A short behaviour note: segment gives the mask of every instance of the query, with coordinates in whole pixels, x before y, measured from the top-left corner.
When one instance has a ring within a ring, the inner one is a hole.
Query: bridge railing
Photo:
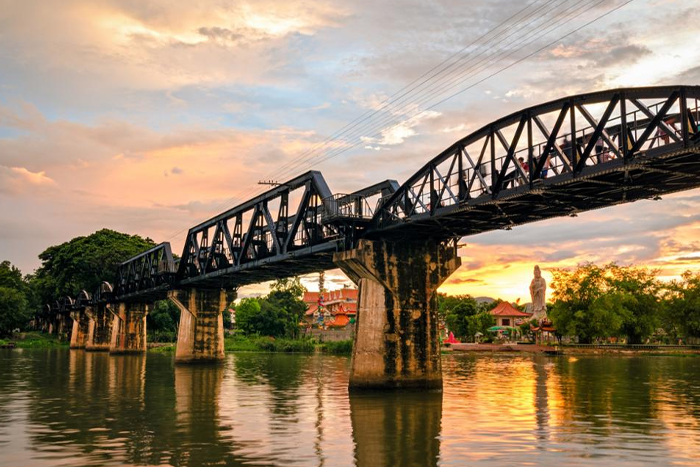
[[[371,219],[374,213],[374,211],[364,196],[349,194],[336,194],[326,200],[327,207],[323,212],[322,216],[323,222],[331,222],[339,218],[366,219]]]
[[[457,142],[437,156],[399,188],[382,206],[372,219],[372,230],[379,230],[408,220],[431,216],[457,205],[473,202],[479,203],[521,191],[521,186],[531,189],[537,184],[556,177],[585,177],[593,169],[632,163],[657,150],[674,145],[680,148],[697,143],[700,88],[687,86],[623,89],[570,97],[520,111],[486,126]]]

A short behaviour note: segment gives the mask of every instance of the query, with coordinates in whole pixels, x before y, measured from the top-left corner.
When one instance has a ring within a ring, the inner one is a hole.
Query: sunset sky
[[[89,1],[0,0],[0,260],[8,259],[28,274],[40,265],[36,255],[50,246],[104,227],[170,242],[179,253],[187,228],[241,202],[264,188],[255,184],[260,179],[284,180],[312,168],[322,171],[333,192],[347,193],[390,177],[402,182],[454,141],[498,117],[557,97],[615,87],[668,84],[700,84],[700,11],[696,2],[677,0],[635,0],[575,33],[576,29],[626,0],[598,0],[591,10],[524,49],[501,62],[514,65],[436,107],[383,132],[357,135],[362,143],[320,164],[323,153],[285,172],[284,167],[364,113],[381,108],[383,101],[523,8],[526,3],[502,0],[298,1],[178,1],[93,0]],[[535,263],[540,265],[549,280],[552,268],[570,267],[585,261],[646,265],[661,269],[661,276],[668,279],[700,264],[700,191],[692,191],[647,201],[462,239],[463,267],[443,286],[442,291],[529,301],[527,289]],[[574,32],[520,63],[513,62],[568,32]],[[530,4],[555,7],[571,0],[532,0]],[[337,270],[327,276],[332,287],[339,287],[345,280]],[[265,286],[246,288],[245,294],[263,291]]]

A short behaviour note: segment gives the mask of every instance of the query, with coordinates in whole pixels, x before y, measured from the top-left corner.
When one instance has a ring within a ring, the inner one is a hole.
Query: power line
[[[580,10],[584,7],[580,7],[574,11],[574,16],[568,15],[538,33],[522,47],[511,52],[505,55],[497,56],[497,52],[490,55],[495,57],[485,66],[470,75],[473,76],[486,69],[493,63],[499,62],[504,59],[523,49],[541,37],[569,22],[607,0],[597,0],[596,4],[592,5],[596,0],[591,0],[588,7],[582,12]],[[375,134],[371,134],[370,139],[380,136],[383,131],[390,130],[403,123],[415,118],[429,110],[428,108],[416,110],[409,118],[405,115],[395,116],[386,116],[376,124],[362,130],[364,132],[380,128],[379,132]],[[348,146],[330,151],[314,163],[322,162],[337,156],[355,147],[363,141],[361,140],[354,143],[350,142]],[[453,79],[451,85],[445,88],[444,85],[439,89],[442,94],[446,91],[453,88],[464,80],[455,82]],[[418,104],[422,104],[429,101],[433,96],[428,96],[421,99]],[[488,75],[489,78],[508,68],[504,67],[495,73]],[[469,89],[484,81],[483,79],[465,89]],[[399,123],[390,127],[388,125],[398,120]],[[561,40],[561,36],[554,41]],[[431,104],[430,109],[436,106]],[[564,11],[570,11],[571,7]],[[520,63],[523,59],[515,63]],[[464,74],[459,76],[460,79]]]
[[[313,152],[317,151],[321,149],[334,141],[358,124],[381,112],[382,109],[398,96],[400,98],[406,94],[405,90],[437,69],[449,62],[455,57],[460,55],[466,50],[499,29],[506,26],[510,21],[537,3],[540,0],[535,0],[523,8],[466,46],[406,85],[380,104],[382,108],[368,111],[345,126],[322,142],[309,149],[269,174],[262,178],[280,178],[275,176],[280,170],[289,169],[282,173],[287,173],[300,165],[296,161],[307,155],[312,154],[312,158],[306,158],[303,162],[313,159]],[[244,191],[240,191],[235,195],[211,208],[216,211],[227,205],[234,200],[243,198],[257,191],[253,185]],[[188,227],[177,231],[167,239],[171,239],[188,230]],[[548,0],[535,11],[538,11],[545,6],[560,0]],[[436,74],[427,78],[432,79]],[[421,85],[427,81],[423,80],[420,84]],[[408,92],[416,88],[412,87]],[[201,220],[205,221],[209,216]],[[496,37],[503,33],[501,31]],[[444,68],[439,71],[444,71]]]
[[[365,124],[362,128],[353,132],[351,138],[360,137],[360,140],[353,144],[351,139],[347,146],[337,147],[329,152],[314,156],[313,152],[317,151],[318,146],[322,144],[321,148],[325,147],[359,124],[370,119],[375,115],[388,108],[393,104],[401,101],[403,97],[420,88],[426,83],[447,71],[466,57],[461,58],[447,66],[445,65],[482,39],[486,37],[537,3],[536,1],[528,5],[488,32],[442,62],[421,75],[382,103],[379,109],[367,112],[354,120],[323,142],[306,151],[296,158],[277,169],[276,174],[282,171],[282,175],[288,173],[308,161],[318,164],[326,161],[344,153],[363,142],[362,133],[372,131],[385,123],[386,117],[369,127]],[[568,33],[555,39],[542,47],[507,65],[451,95],[434,103],[423,109],[418,109],[411,117],[407,118],[403,115],[396,116],[396,113],[389,118],[388,125],[398,119],[402,119],[399,124],[403,123],[419,116],[452,98],[468,90],[494,76],[516,65],[551,46],[557,42],[570,36],[593,23],[630,3],[635,0],[630,0],[610,10]],[[479,69],[470,73],[464,80],[464,73],[458,74],[456,78],[448,82],[449,86],[445,88],[445,82],[438,88],[439,94],[425,96],[426,88],[421,91],[424,97],[417,102],[410,102],[402,104],[401,110],[409,105],[415,107],[443,94],[447,91],[464,82],[488,68],[491,64],[504,58],[498,56],[502,48],[488,56],[495,58]],[[592,0],[582,13],[583,6],[577,9],[574,16],[568,15],[544,30],[536,33],[532,39],[523,46],[512,51],[505,56],[506,58],[513,54],[522,50],[541,37],[571,21],[579,16],[596,7],[607,0],[600,0],[592,6]],[[552,3],[558,0],[552,0],[538,7],[535,12]],[[388,129],[385,127],[370,138],[381,136],[382,132]],[[529,22],[524,27],[544,18],[543,15]],[[523,26],[505,37],[509,38],[516,34]],[[236,198],[240,198],[240,194],[226,201],[227,203]],[[299,160],[302,156],[312,154],[304,160]],[[172,236],[178,235],[188,229],[183,229]],[[456,76],[451,71],[447,76]],[[389,130],[395,128],[396,124],[388,128]],[[531,12],[526,18],[530,17],[535,13]],[[568,7],[562,14],[572,8]],[[524,20],[523,17],[514,24]],[[532,35],[532,31],[524,36]],[[556,6],[551,12],[556,12]],[[472,57],[467,63],[471,61],[476,57]],[[422,79],[419,84],[412,86]],[[485,53],[482,51],[477,57]],[[502,32],[494,38],[501,36]],[[429,93],[431,88],[427,87]],[[495,44],[501,43],[504,39]],[[459,69],[465,66],[460,65]],[[483,59],[477,63],[482,63]]]
[[[550,47],[561,40],[566,38],[574,34],[584,28],[608,15],[634,1],[635,0],[627,0],[627,1],[611,10],[601,15],[579,27],[569,33],[557,38],[544,46],[514,62],[481,79],[475,83],[435,103],[420,112],[423,113],[428,111],[456,96],[493,77],[505,70],[511,68],[525,60]],[[317,164],[322,163],[341,154],[335,154],[329,157],[326,157],[316,161]],[[360,143],[356,143],[352,146],[347,148],[346,150],[352,149]],[[601,2],[606,0],[600,0]]]

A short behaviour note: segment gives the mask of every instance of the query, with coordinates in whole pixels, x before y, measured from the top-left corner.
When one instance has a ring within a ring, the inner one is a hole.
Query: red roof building
[[[490,314],[496,318],[496,326],[508,326],[512,327],[521,324],[529,319],[533,315],[518,310],[509,303],[507,302],[500,302],[495,308],[490,311]]]
[[[340,328],[345,327],[354,322],[357,311],[358,290],[351,288],[343,288],[343,289],[332,291],[327,291],[322,294],[318,292],[305,292],[303,299],[308,307],[305,313],[305,322],[310,326],[319,325],[321,321],[319,316],[319,312],[323,314],[322,326]]]

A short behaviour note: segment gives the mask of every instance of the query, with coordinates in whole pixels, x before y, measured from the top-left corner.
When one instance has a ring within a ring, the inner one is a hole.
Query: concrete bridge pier
[[[70,349],[84,349],[87,344],[90,319],[85,309],[71,312],[72,325],[72,329],[70,341]]]
[[[70,341],[71,337],[72,327],[72,321],[69,316],[64,314],[60,314],[57,318],[56,324],[54,328],[59,339],[62,340],[66,340]]]
[[[180,290],[172,290],[168,292],[168,298],[174,302],[180,310],[180,319],[175,359],[175,363],[193,363],[218,362],[224,360],[224,337],[223,312],[231,301],[235,299],[235,292],[218,289],[189,288]]]
[[[86,307],[85,310],[90,319],[89,323],[88,334],[85,351],[110,351],[113,317],[106,304],[96,304],[98,305]]]
[[[113,316],[111,338],[109,350],[111,354],[141,353],[146,351],[146,318],[149,308],[149,304],[143,303],[130,303],[118,303],[116,310],[112,310]]]
[[[403,241],[399,242],[375,241],[362,239],[356,249],[334,254],[334,261],[359,287],[358,311],[349,386],[353,389],[388,389],[403,388],[442,389],[442,382],[436,290],[460,265],[455,242],[446,243],[429,240],[420,242]]]

